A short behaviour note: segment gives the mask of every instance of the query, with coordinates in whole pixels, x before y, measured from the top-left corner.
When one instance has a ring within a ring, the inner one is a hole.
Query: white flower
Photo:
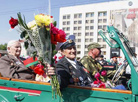
[[[27,24],[28,28],[32,29],[32,28],[36,26],[36,21],[34,20],[32,21]]]
[[[38,34],[38,30],[37,26],[34,26],[32,29],[32,35],[35,36]]]

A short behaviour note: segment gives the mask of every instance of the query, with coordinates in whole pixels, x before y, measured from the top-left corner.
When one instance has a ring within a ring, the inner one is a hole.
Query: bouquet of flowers
[[[105,88],[112,88],[113,87],[112,83],[108,80],[107,75],[107,71],[103,70],[103,71],[100,72],[102,73],[97,72],[94,76],[96,80],[91,84],[92,87]]]
[[[101,74],[98,72],[94,75],[94,76],[96,80],[90,85],[93,87],[105,88],[106,87],[104,82],[102,82],[106,80],[102,80],[101,82],[100,77],[103,77],[99,75]]]
[[[11,26],[12,29],[16,26],[18,25],[18,31],[22,34],[19,36],[25,40],[25,43],[24,41],[25,48],[28,48],[28,45],[34,46],[37,52],[34,52],[33,55],[34,59],[35,58],[37,54],[39,56],[39,60],[43,63],[41,64],[44,65],[47,63],[51,65],[52,65],[52,60],[53,60],[52,56],[54,55],[53,52],[55,48],[55,44],[57,44],[57,42],[64,42],[67,40],[65,39],[66,35],[65,32],[63,30],[56,28],[56,21],[54,21],[52,16],[48,15],[40,14],[34,16],[35,20],[32,21],[27,24],[26,25],[25,16],[24,19],[22,18],[21,13],[17,13],[18,19],[15,19],[12,17],[9,22]],[[54,90],[56,96],[57,93],[60,97],[61,96],[59,84],[57,79],[56,75],[52,76],[51,75],[51,80],[52,90]]]

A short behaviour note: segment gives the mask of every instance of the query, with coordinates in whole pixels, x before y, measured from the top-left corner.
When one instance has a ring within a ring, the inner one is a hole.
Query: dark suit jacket
[[[77,62],[76,67],[75,69],[70,62],[64,57],[65,58],[63,58],[59,61],[58,62],[56,65],[56,71],[59,79],[60,87],[62,88],[66,87],[70,84],[74,84],[73,78],[78,78],[79,80],[78,85],[83,86],[89,86],[89,84],[90,84],[92,80],[90,80],[90,77],[89,79],[87,73],[82,69],[84,68],[83,65],[79,62]]]
[[[25,67],[22,62],[18,62],[20,61],[13,56],[11,55],[7,55],[0,58],[0,72],[3,77],[13,78],[18,79],[33,80],[34,80],[35,73],[31,70]]]

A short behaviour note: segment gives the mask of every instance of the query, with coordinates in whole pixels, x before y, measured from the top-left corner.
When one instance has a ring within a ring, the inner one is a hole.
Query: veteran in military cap
[[[73,84],[81,86],[89,86],[92,81],[88,75],[87,77],[87,73],[84,71],[84,67],[81,63],[76,60],[76,48],[74,40],[71,39],[67,39],[67,41],[63,43],[60,47],[60,49],[64,55],[64,57],[57,62],[56,67],[56,72],[58,76],[60,87],[60,88],[64,88],[68,86],[69,84]]]
[[[101,48],[103,47],[99,46],[101,45],[95,42],[94,42],[90,44],[89,44],[87,48],[88,48],[88,55],[85,56],[80,60],[83,65],[84,67],[85,65],[85,67],[88,71],[89,72],[91,77],[93,78],[91,79],[94,79],[94,75],[98,72],[100,72],[102,70],[102,66],[94,59],[97,57],[101,54]],[[103,79],[102,77],[101,79]]]

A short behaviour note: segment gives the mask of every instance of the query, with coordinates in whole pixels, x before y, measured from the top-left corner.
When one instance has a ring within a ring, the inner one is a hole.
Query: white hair
[[[16,42],[20,42],[17,40],[10,40],[7,45],[7,50],[9,53],[8,48],[10,47]]]

